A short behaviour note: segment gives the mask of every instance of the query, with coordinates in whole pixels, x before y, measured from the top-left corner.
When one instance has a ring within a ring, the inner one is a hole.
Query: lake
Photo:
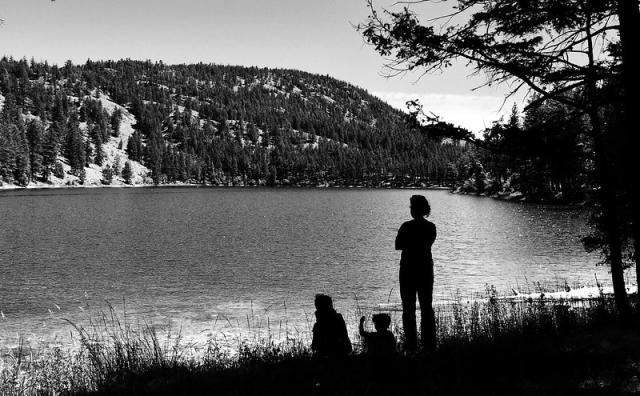
[[[398,225],[409,219],[409,196],[418,193],[426,194],[432,206],[431,218],[439,232],[433,248],[436,275],[435,294],[437,300],[482,293],[489,283],[505,293],[515,289],[532,289],[536,282],[556,284],[594,284],[596,272],[600,281],[608,282],[607,270],[595,266],[599,256],[584,252],[579,237],[587,232],[585,209],[507,202],[479,197],[456,195],[440,190],[422,190],[215,188],[174,187],[170,188],[123,188],[0,191],[0,346],[16,345],[19,335],[31,343],[66,344],[72,327],[63,319],[86,325],[90,318],[107,311],[107,301],[130,323],[168,328],[196,341],[218,336],[228,339],[249,339],[262,330],[278,338],[284,333],[307,336],[314,319],[313,296],[320,291],[332,295],[339,310],[344,311],[351,328],[355,328],[358,306],[368,312],[371,308],[400,302],[397,279],[399,255],[393,248]]]

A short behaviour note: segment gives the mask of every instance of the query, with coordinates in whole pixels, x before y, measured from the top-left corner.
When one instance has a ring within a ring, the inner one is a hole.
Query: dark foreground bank
[[[621,327],[613,310],[612,300],[604,298],[577,302],[537,300],[456,304],[449,310],[438,313],[440,346],[432,356],[398,354],[393,359],[379,360],[371,359],[357,352],[342,360],[331,362],[314,358],[304,343],[293,342],[278,346],[268,344],[244,346],[237,355],[229,356],[212,344],[198,359],[181,355],[179,344],[163,344],[152,331],[135,332],[122,327],[100,339],[81,328],[77,330],[83,337],[83,350],[75,358],[59,356],[56,364],[42,365],[21,383],[5,369],[0,380],[0,394],[145,395],[263,395],[267,394],[304,395],[334,394],[339,395],[469,395],[486,394],[509,395],[625,395],[640,394],[640,333],[637,326]]]

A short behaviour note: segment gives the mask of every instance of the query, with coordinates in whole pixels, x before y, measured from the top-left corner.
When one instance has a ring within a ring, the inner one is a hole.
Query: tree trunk
[[[625,161],[626,175],[625,179],[627,182],[626,187],[630,201],[632,213],[632,230],[634,245],[637,284],[640,288],[640,175],[637,171],[637,166],[635,150],[639,147],[640,141],[638,134],[632,123],[631,116],[636,110],[634,97],[640,90],[640,61],[638,53],[640,49],[640,11],[636,0],[618,0],[617,5],[618,9],[620,42],[622,49],[622,72],[623,118],[622,157]]]
[[[610,252],[609,258],[610,262],[612,281],[617,308],[623,323],[629,323],[631,311],[629,302],[625,286],[623,265],[622,258],[622,251],[620,226],[619,222],[620,218],[619,208],[615,192],[614,173],[610,163],[607,158],[607,152],[602,129],[597,111],[590,113],[594,143],[596,162],[600,187],[600,201],[603,209],[605,231]]]
[[[609,250],[609,256],[614,294],[617,308],[621,319],[624,324],[630,323],[631,311],[625,286],[622,256],[622,237],[619,223],[621,219],[616,192],[615,173],[609,158],[610,151],[605,142],[604,133],[599,111],[600,107],[595,72],[594,51],[591,21],[590,15],[586,20],[585,33],[587,37],[589,63],[586,75],[586,92],[588,101],[587,110],[592,129],[592,136],[594,140],[595,162],[598,174],[600,189],[600,200],[602,207],[604,219],[604,226]]]

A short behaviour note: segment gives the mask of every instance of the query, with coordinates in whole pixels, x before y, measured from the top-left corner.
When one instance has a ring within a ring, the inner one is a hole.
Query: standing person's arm
[[[399,229],[395,241],[395,250],[403,250],[405,247],[405,235],[404,237],[405,232],[404,231],[405,226],[403,223]]]
[[[434,242],[436,238],[437,233],[435,224],[431,223],[431,233],[429,236],[429,246],[431,246]]]

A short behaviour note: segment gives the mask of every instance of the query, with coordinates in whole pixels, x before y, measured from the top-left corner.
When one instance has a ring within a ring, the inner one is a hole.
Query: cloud
[[[448,122],[465,128],[476,133],[480,132],[504,115],[510,113],[514,100],[505,100],[503,96],[493,96],[454,94],[420,94],[401,92],[373,92],[374,95],[396,108],[406,111],[406,101],[418,99],[424,107],[425,112],[431,112],[440,117],[442,121]]]

